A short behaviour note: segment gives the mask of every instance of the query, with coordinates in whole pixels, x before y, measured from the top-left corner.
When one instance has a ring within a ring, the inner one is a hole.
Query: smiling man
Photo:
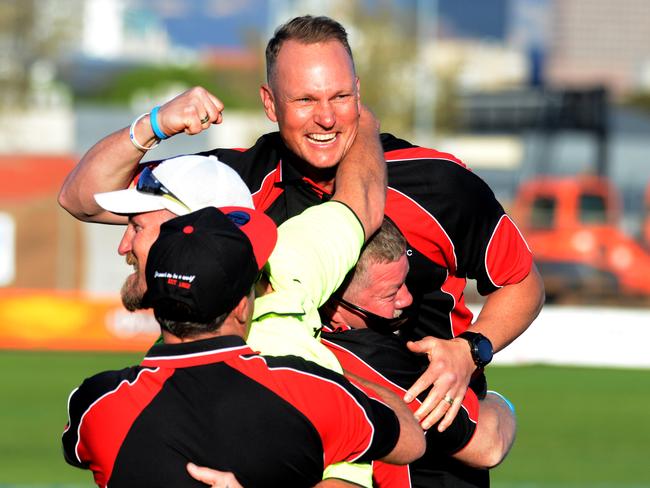
[[[415,414],[427,429],[444,417],[440,429],[448,427],[459,410],[469,383],[474,380],[477,391],[486,389],[483,371],[491,354],[507,346],[530,325],[540,311],[544,298],[543,285],[525,241],[488,186],[453,155],[417,146],[389,134],[380,137],[388,167],[388,192],[385,211],[407,238],[410,269],[407,281],[413,298],[405,335],[416,341],[409,346],[415,351],[428,354],[430,366],[404,396],[407,403],[433,384],[429,394]],[[203,153],[217,156],[240,174],[252,192],[256,208],[263,210],[278,223],[300,213],[304,208],[328,199],[335,188],[336,168],[356,138],[361,107],[361,83],[357,76],[345,28],[328,17],[298,17],[280,26],[266,48],[267,82],[259,90],[267,117],[278,124],[278,132],[262,135],[254,146],[244,150],[219,148]],[[197,134],[223,121],[224,103],[203,88],[195,87],[136,119],[131,126],[111,134],[90,149],[68,177],[58,198],[62,206],[81,220],[119,222],[115,215],[105,212],[92,198],[94,193],[127,187],[137,172],[140,158],[160,141],[179,133]],[[475,279],[480,293],[487,299],[476,321],[465,302],[464,293],[467,279]],[[469,329],[488,349],[483,359],[473,354],[477,346],[458,336]]]
[[[349,47],[341,42],[321,42],[316,33],[306,33],[301,41],[290,39],[284,40],[277,35],[267,48],[267,84],[263,85],[260,91],[265,111],[270,120],[278,123],[283,143],[298,157],[294,161],[303,174],[314,177],[314,181],[331,190],[332,180],[327,179],[328,170],[337,164],[349,148],[356,135],[360,101],[359,92],[359,80],[356,76]],[[291,61],[297,59],[310,61],[299,64]],[[321,63],[321,59],[328,59],[329,63]]]
[[[98,204],[111,210],[113,214],[126,216],[128,223],[118,247],[118,253],[125,257],[127,264],[133,266],[133,273],[126,278],[121,290],[121,296],[124,307],[130,311],[141,309],[146,286],[144,271],[149,250],[158,236],[161,224],[174,217],[184,215],[192,211],[208,207],[239,206],[253,208],[253,203],[249,190],[236,172],[213,157],[189,156],[172,157],[153,168],[147,166],[140,173],[134,187],[127,190],[97,194],[95,198]]]

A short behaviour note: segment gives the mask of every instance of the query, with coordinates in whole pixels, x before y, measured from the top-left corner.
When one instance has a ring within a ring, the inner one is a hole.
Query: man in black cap
[[[341,461],[364,462],[380,458],[388,462],[408,463],[421,455],[425,446],[421,429],[400,398],[381,391],[381,401],[368,397],[340,375],[297,357],[268,357],[256,355],[244,342],[252,319],[255,281],[276,243],[276,228],[269,217],[249,208],[235,207],[220,209],[208,208],[164,222],[147,258],[145,303],[152,307],[162,330],[163,343],[154,345],[139,366],[101,373],[86,380],[69,398],[69,423],[62,438],[66,460],[75,466],[92,469],[98,486],[199,486],[186,471],[188,461],[234,473],[243,486],[313,486],[321,480],[324,466]]]

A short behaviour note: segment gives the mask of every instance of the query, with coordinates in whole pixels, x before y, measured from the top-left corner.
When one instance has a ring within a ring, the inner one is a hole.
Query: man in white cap
[[[253,204],[250,192],[236,172],[213,157],[191,155],[172,158],[164,161],[154,168],[146,167],[141,171],[132,188],[118,191],[97,194],[95,197],[98,204],[114,214],[116,222],[123,223],[124,215],[128,215],[128,225],[118,248],[119,254],[125,256],[128,264],[134,266],[134,272],[128,276],[121,290],[122,301],[127,310],[132,311],[142,308],[142,297],[146,289],[144,278],[144,268],[148,251],[158,234],[160,225],[174,216],[180,216],[205,207],[239,206],[253,208]]]

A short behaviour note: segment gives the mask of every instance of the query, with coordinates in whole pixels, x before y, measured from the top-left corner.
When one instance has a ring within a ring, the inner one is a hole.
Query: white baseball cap
[[[147,167],[141,171],[136,182],[128,189],[95,194],[94,199],[104,209],[115,214],[135,214],[166,209],[179,216],[207,207],[229,207],[233,206],[254,208],[250,192],[241,178],[233,169],[221,162],[214,156],[185,155],[168,159],[162,162],[152,170]]]

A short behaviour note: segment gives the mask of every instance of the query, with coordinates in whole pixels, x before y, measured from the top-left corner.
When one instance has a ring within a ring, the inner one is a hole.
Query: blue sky
[[[235,1],[203,0],[195,0],[185,4],[183,9],[179,9],[167,15],[162,11],[163,19],[173,40],[178,44],[194,47],[198,47],[214,45],[230,47],[240,46],[245,43],[245,34],[246,29],[265,30],[267,23],[267,0],[239,0]],[[153,7],[158,11],[158,7]]]
[[[245,42],[245,31],[251,29],[262,33],[265,39],[268,22],[268,0],[191,0],[142,0],[143,4],[160,15],[175,43],[187,46],[198,47],[214,45],[229,47],[242,46]],[[439,0],[439,14],[447,32],[452,32],[461,36],[504,38],[509,0]],[[402,8],[413,8],[417,0],[392,0]],[[374,0],[364,0],[372,5]]]

